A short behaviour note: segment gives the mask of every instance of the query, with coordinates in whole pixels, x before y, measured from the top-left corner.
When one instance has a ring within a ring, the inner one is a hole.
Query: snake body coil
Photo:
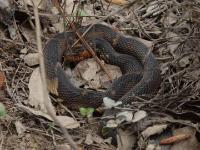
[[[67,32],[61,33],[57,35],[46,43],[44,50],[44,58],[47,77],[48,88],[51,93],[55,94],[64,99],[68,107],[75,109],[82,107],[91,107],[95,108],[101,106],[104,96],[112,98],[116,100],[121,100],[124,104],[128,104],[135,99],[134,96],[148,95],[156,92],[160,85],[161,79],[160,71],[158,63],[153,55],[145,45],[136,38],[132,37],[124,36],[107,26],[100,24],[95,24],[89,32],[85,35],[84,39],[89,39],[94,41],[96,47],[101,50],[96,50],[96,52],[105,55],[107,61],[111,64],[119,66],[121,68],[123,75],[119,78],[114,81],[112,85],[108,90],[104,92],[100,92],[84,89],[78,88],[73,85],[65,73],[60,64],[62,61],[63,56],[67,50],[69,50],[74,41],[77,35],[73,32]],[[88,27],[88,26],[82,27],[77,31],[82,34]]]

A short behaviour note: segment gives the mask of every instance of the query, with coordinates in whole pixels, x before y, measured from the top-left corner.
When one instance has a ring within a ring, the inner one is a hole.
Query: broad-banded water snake
[[[72,84],[62,68],[61,65],[64,55],[66,55],[66,51],[70,51],[71,46],[77,38],[75,33],[73,31],[60,33],[55,36],[47,42],[44,48],[44,58],[47,78],[48,88],[51,93],[57,95],[65,101],[68,107],[76,109],[80,107],[91,107],[96,108],[100,106],[103,102],[103,97],[108,97],[112,98],[116,100],[121,100],[125,105],[135,100],[134,96],[138,96],[151,94],[157,91],[159,87],[161,82],[161,78],[159,65],[153,54],[147,46],[146,46],[137,38],[130,36],[126,36],[105,25],[99,24],[95,24],[92,28],[84,37],[89,43],[91,38],[94,42],[96,47],[102,50],[101,52],[104,54],[109,63],[117,65],[122,69],[123,75],[119,78],[114,81],[111,87],[104,92],[93,91],[76,87]],[[89,27],[86,26],[76,30],[81,34]]]

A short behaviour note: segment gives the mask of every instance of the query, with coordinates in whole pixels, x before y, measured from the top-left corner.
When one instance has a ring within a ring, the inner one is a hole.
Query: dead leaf
[[[65,128],[71,129],[79,127],[80,125],[78,122],[71,117],[65,116],[56,116],[57,118]],[[52,121],[53,121],[53,119],[48,114],[38,110],[35,110],[33,109],[20,104],[18,104],[19,107],[24,109],[29,112],[35,115],[44,117],[49,120]]]
[[[103,103],[106,108],[112,108],[117,106],[123,103],[121,101],[117,101],[117,102],[107,97],[104,97],[103,99]]]
[[[119,115],[118,113],[116,117],[119,118],[124,118],[123,122],[124,121],[128,121],[128,122],[132,121],[133,117],[133,112],[131,111],[122,111],[124,112],[120,112]]]
[[[134,115],[132,122],[137,122],[145,118],[147,115],[146,111],[140,110],[141,111],[137,111]]]
[[[152,135],[158,134],[162,132],[167,128],[167,124],[162,124],[158,125],[155,125],[151,127],[149,127],[142,132],[143,137],[147,138]]]
[[[36,107],[34,108],[39,108],[44,112],[46,112],[46,109],[44,105],[43,98],[43,93],[41,77],[39,67],[37,68],[32,72],[29,82],[28,86],[29,90],[29,103],[30,105]]]
[[[70,129],[77,128],[81,125],[71,117],[65,116],[57,116],[58,119],[65,128]]]
[[[117,149],[120,150],[132,150],[135,145],[136,141],[136,138],[134,134],[133,134],[129,131],[124,131],[120,129],[118,130],[117,141],[118,146]]]
[[[37,68],[33,71],[29,80],[28,89],[29,87],[29,104],[34,107],[39,109],[43,112],[47,112],[45,104],[43,100],[43,87],[41,78],[40,69],[39,67]],[[49,103],[48,106],[51,107],[51,111],[53,111],[55,115],[56,114],[55,110],[50,100],[49,98],[48,103]]]
[[[97,63],[94,58],[90,58],[92,59],[87,59],[82,61],[77,65],[73,71],[73,77],[79,81],[81,83],[85,85],[88,85],[88,87],[94,89],[98,90],[100,88],[105,88],[105,83],[109,82],[109,80],[106,74],[102,71],[100,67]],[[104,66],[112,77],[112,79],[115,79],[121,76],[122,73],[121,72],[119,67],[107,64],[104,65]]]
[[[106,127],[111,128],[115,128],[119,125],[118,124],[115,120],[109,120],[108,122],[107,120]]]

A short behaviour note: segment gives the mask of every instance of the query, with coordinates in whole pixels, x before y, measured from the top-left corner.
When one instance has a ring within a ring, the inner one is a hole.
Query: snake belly
[[[58,96],[63,99],[67,106],[72,109],[77,109],[81,107],[91,107],[96,108],[101,106],[103,102],[103,97],[109,97],[115,100],[119,100],[123,102],[123,104],[129,104],[135,100],[135,96],[149,95],[155,93],[158,89],[161,82],[161,78],[159,65],[157,61],[151,51],[141,42],[137,38],[123,35],[117,32],[111,28],[105,25],[99,24],[95,24],[87,33],[84,37],[84,39],[92,39],[95,44],[97,48],[96,52],[101,54],[105,57],[107,62],[111,64],[119,66],[122,71],[123,75],[117,79],[114,80],[110,88],[109,88],[104,92],[94,91],[75,87],[70,81],[68,76],[67,76],[62,68],[61,64],[63,60],[63,56],[66,55],[66,51],[68,51],[75,40],[73,40],[77,38],[75,32],[65,32],[57,34],[54,38],[50,39],[45,46],[43,52],[48,86],[48,90],[52,93]],[[85,32],[89,26],[89,25],[76,30],[81,34]]]

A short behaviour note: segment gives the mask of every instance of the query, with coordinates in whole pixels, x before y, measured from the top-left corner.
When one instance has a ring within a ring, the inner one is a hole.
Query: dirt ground
[[[145,149],[149,150],[158,147],[165,150],[188,149],[196,150],[200,148],[199,140],[200,140],[199,128],[200,114],[200,44],[200,2],[197,0],[190,1],[184,0],[154,0],[130,1],[116,0],[111,2],[102,0],[78,0],[56,1],[36,0],[35,2],[39,4],[39,15],[41,27],[41,32],[42,46],[57,33],[70,29],[70,25],[67,20],[77,25],[87,25],[93,23],[103,23],[111,26],[123,34],[138,37],[146,45],[151,49],[159,63],[162,77],[162,81],[159,91],[149,100],[139,98],[130,106],[132,119],[138,111],[140,115],[138,120],[134,119],[128,120],[129,114],[125,115],[126,119],[125,123],[120,125],[124,132],[119,135],[117,145],[115,140],[111,142],[110,137],[102,138],[100,135],[100,115],[95,113],[93,117],[84,117],[82,112],[72,111],[68,110],[59,98],[51,97],[52,103],[57,115],[61,118],[67,127],[69,133],[80,149],[106,149]],[[35,35],[36,28],[33,3],[28,0],[12,0],[8,1],[0,0],[0,150],[9,150],[34,149],[38,150],[53,149],[71,149],[70,143],[66,142],[63,136],[62,131],[44,112],[44,102],[35,100],[41,98],[41,82],[38,78],[39,54],[37,48],[36,33]],[[102,80],[99,80],[103,73],[93,74],[90,70],[100,70],[100,68],[94,59],[90,59],[85,61],[73,70],[65,72],[74,73],[76,78],[84,77],[84,80],[78,82],[73,80],[77,86],[84,85],[87,87],[97,89],[108,83],[104,76]],[[112,76],[116,77],[120,76],[119,69],[114,66],[109,66]],[[167,146],[162,146],[158,143],[164,139],[167,140]],[[119,143],[119,137],[121,137],[122,146]],[[151,129],[146,131],[147,127],[152,127]],[[114,119],[114,123],[118,122]]]

